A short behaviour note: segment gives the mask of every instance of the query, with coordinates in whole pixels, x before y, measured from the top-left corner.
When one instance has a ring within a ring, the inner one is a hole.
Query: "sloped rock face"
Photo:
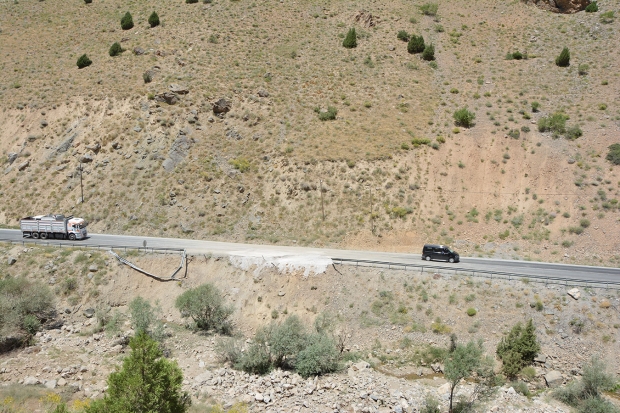
[[[557,13],[572,14],[583,10],[592,2],[589,0],[521,0],[525,3],[530,5],[534,5],[545,10]]]

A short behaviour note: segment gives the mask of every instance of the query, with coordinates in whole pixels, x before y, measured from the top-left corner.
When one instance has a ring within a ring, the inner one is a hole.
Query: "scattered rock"
[[[547,386],[551,388],[556,387],[562,384],[563,380],[562,374],[558,371],[554,370],[549,372],[544,376]]]
[[[95,264],[91,264],[93,265],[90,265],[88,269],[90,273],[91,272],[97,272],[98,270],[98,266]]]
[[[18,169],[19,171],[23,171],[25,169],[29,166],[30,160],[27,160],[18,165]]]
[[[180,94],[184,95],[189,93],[189,89],[186,87],[181,85],[175,84],[171,84],[169,87],[170,91],[175,94]]]
[[[140,47],[136,47],[133,49],[133,53],[136,55],[141,55],[145,54],[145,50]]]
[[[15,257],[11,256],[9,258],[8,256],[7,263],[9,266],[15,264],[17,260]]]
[[[56,152],[59,153],[63,153],[67,151],[72,145],[74,140],[77,136],[77,133],[75,133],[72,135],[64,141],[57,147]]]
[[[18,155],[17,153],[11,152],[7,154],[8,163],[11,164],[17,159]]]
[[[91,308],[87,308],[89,309],[84,310],[83,315],[88,318],[92,318],[95,314],[95,309]]]
[[[534,357],[534,362],[540,363],[544,364],[546,361],[546,356],[542,354],[537,354],[535,358]]]
[[[93,162],[93,158],[92,155],[88,154],[86,154],[81,156],[80,155],[79,161],[83,163],[89,163]]]
[[[40,124],[41,128],[44,128],[48,126],[48,122],[44,119],[40,121]]]
[[[155,96],[155,100],[167,103],[171,105],[176,104],[179,100],[178,95],[174,93],[170,92],[165,92]]]
[[[230,111],[233,103],[223,98],[221,98],[213,104],[213,112],[216,114],[221,114],[226,113]]]
[[[567,294],[573,298],[573,299],[578,300],[580,297],[580,291],[576,288],[570,289],[572,290],[567,291]]]
[[[23,384],[24,385],[28,386],[29,385],[36,385],[40,383],[38,379],[34,377],[30,376],[29,376],[24,379]]]
[[[269,97],[269,93],[265,90],[263,89],[261,89],[257,92],[259,97]]]
[[[87,147],[85,148],[95,153],[98,153],[101,148],[101,146],[97,141],[96,143],[89,145],[84,146]]]
[[[57,385],[57,381],[55,380],[49,380],[44,383],[44,386],[49,389],[55,389]]]
[[[168,158],[164,160],[162,165],[165,170],[169,172],[173,171],[176,166],[187,156],[191,147],[191,140],[186,136],[179,133],[177,138],[172,145],[168,155]]]
[[[118,142],[114,141],[111,145],[113,149],[117,150],[122,148],[122,144]]]

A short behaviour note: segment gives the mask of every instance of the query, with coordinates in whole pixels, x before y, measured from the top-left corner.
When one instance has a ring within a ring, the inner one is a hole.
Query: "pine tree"
[[[78,58],[77,63],[78,68],[81,69],[85,67],[89,66],[93,63],[92,62],[88,57],[86,54],[84,54]]]
[[[411,37],[408,43],[407,48],[408,52],[411,54],[421,53],[424,51],[425,47],[423,36],[421,36],[411,35]]]
[[[564,47],[562,51],[555,61],[556,65],[560,67],[568,67],[570,64],[570,53],[568,48]]]
[[[120,55],[124,50],[122,49],[121,45],[117,42],[116,42],[110,47],[109,51],[109,55],[113,57]]]
[[[435,59],[434,52],[434,46],[435,45],[431,44],[425,47],[422,53],[422,58],[427,61],[432,61]]]
[[[131,354],[123,360],[123,364],[121,369],[111,374],[108,379],[108,389],[104,398],[93,402],[84,412],[89,413],[157,412],[162,413],[182,413],[186,412],[191,400],[188,394],[182,391],[183,374],[176,362],[165,359],[157,342],[150,338],[144,331],[130,340]]]
[[[155,11],[149,16],[148,23],[150,24],[151,28],[158,26],[160,23],[160,21],[158,16],[156,12]]]
[[[343,42],[343,46],[346,48],[353,48],[357,47],[357,38],[355,28],[351,28],[348,32]]]
[[[122,17],[121,22],[121,28],[124,30],[128,30],[134,27],[134,25],[132,17],[130,13],[126,11],[126,14]]]

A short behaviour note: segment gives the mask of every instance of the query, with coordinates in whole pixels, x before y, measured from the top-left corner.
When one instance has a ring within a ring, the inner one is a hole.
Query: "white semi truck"
[[[43,215],[27,217],[20,220],[20,227],[24,237],[47,239],[48,238],[71,239],[69,240],[84,239],[87,237],[87,222],[82,218],[78,218],[71,216],[67,217],[59,214]]]

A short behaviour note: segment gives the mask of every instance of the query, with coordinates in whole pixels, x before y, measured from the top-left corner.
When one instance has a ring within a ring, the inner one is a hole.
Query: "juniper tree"
[[[564,47],[560,54],[556,59],[555,62],[557,66],[562,67],[568,67],[570,64],[570,53],[568,48]]]
[[[148,23],[150,24],[151,28],[158,26],[160,23],[159,17],[157,13],[155,11],[149,16]]]
[[[351,28],[348,32],[343,42],[343,46],[346,48],[353,48],[357,47],[357,38],[355,28]]]
[[[130,13],[126,11],[126,14],[122,17],[121,22],[121,28],[124,30],[128,30],[134,27],[134,25],[132,17]]]
[[[424,51],[425,47],[423,36],[421,36],[411,35],[411,37],[408,43],[407,48],[407,49],[410,54],[422,53]]]

